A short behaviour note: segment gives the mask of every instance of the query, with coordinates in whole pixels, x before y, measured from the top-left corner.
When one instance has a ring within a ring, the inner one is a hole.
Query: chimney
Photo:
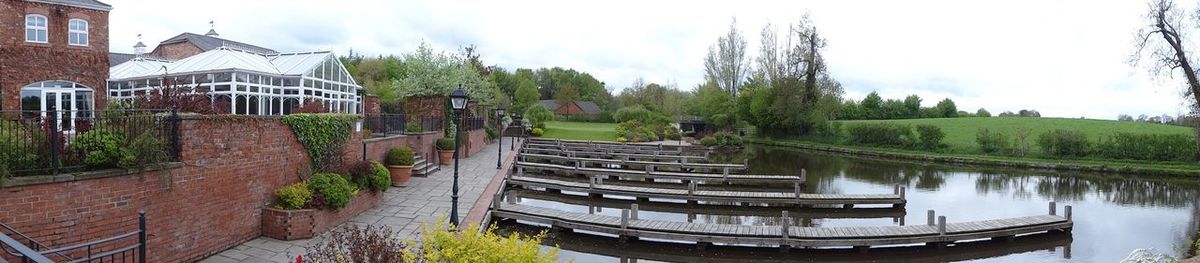
[[[219,34],[215,31],[214,22],[215,21],[211,21],[209,22],[210,26],[210,30],[205,34],[205,36],[214,37],[219,37]]]
[[[142,41],[142,35],[138,33],[137,38],[138,36],[138,42],[134,45],[134,49],[135,55],[139,57],[143,55],[145,52],[146,46]]]

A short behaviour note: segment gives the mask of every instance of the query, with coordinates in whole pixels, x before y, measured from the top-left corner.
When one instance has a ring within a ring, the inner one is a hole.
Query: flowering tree
[[[426,43],[422,43],[416,51],[404,55],[400,67],[402,74],[399,79],[393,80],[392,87],[402,98],[417,96],[444,96],[449,94],[460,85],[469,95],[473,104],[483,104],[492,105],[495,95],[494,86],[479,75],[479,71],[469,63],[468,59],[462,54],[436,52]]]

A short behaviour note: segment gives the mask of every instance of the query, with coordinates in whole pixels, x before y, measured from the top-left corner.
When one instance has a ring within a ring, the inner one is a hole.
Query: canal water
[[[879,160],[781,148],[752,146],[738,153],[712,156],[714,160],[736,163],[748,158],[751,174],[799,174],[801,169],[807,169],[806,193],[892,193],[897,185],[907,188],[907,204],[904,209],[858,207],[854,209],[824,208],[797,210],[775,207],[724,208],[689,205],[662,200],[640,205],[640,218],[686,222],[757,225],[779,225],[782,208],[802,216],[792,225],[815,227],[846,226],[883,226],[926,223],[926,210],[931,210],[953,222],[1006,218],[1046,214],[1050,200],[1058,203],[1060,215],[1063,205],[1074,206],[1074,230],[1068,234],[1046,234],[1023,237],[1011,242],[987,241],[964,243],[941,249],[920,247],[874,248],[865,253],[848,249],[794,250],[782,252],[775,248],[720,246],[699,250],[693,245],[643,240],[621,245],[615,237],[590,235],[581,231],[574,233],[550,232],[544,242],[548,246],[560,246],[560,259],[578,262],[769,262],[809,261],[832,262],[886,261],[928,262],[933,261],[1030,262],[1118,262],[1134,250],[1148,248],[1177,257],[1182,255],[1200,221],[1200,185],[1193,180],[1179,179],[1170,180],[1124,175],[1112,175],[973,167]],[[509,190],[506,194],[518,203],[575,212],[620,216],[620,209],[634,202],[632,198],[590,199],[581,193],[550,194],[534,190]],[[501,232],[535,234],[547,229],[539,225],[502,224]]]

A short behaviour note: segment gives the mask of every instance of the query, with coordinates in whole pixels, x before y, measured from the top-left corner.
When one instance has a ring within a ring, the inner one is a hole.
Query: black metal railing
[[[2,226],[16,236],[24,238],[28,242],[21,242],[4,233],[0,233],[0,249],[6,258],[16,259],[20,262],[46,263],[65,262],[146,262],[147,245],[145,212],[141,211],[138,217],[138,230],[96,240],[55,248],[49,248],[14,230],[6,224]],[[51,260],[51,257],[63,259],[59,261]],[[76,258],[68,255],[76,255],[81,258]],[[135,236],[137,241],[130,242]],[[5,261],[0,257],[0,262]]]
[[[0,111],[0,175],[16,176],[49,175],[119,167],[132,168],[151,164],[178,160],[180,150],[179,115],[173,111],[124,110],[114,111]]]
[[[439,131],[443,129],[443,119],[439,117],[433,116],[425,116],[427,117],[422,117],[421,122],[422,131]]]
[[[377,135],[382,135],[403,134],[407,130],[405,114],[369,114],[364,116],[364,128]]]
[[[483,129],[487,125],[485,118],[481,117],[469,117],[464,121],[465,123],[464,130],[469,130],[467,131]]]

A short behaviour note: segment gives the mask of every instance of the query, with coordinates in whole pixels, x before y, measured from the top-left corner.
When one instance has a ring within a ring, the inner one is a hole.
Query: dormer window
[[[69,23],[69,32],[68,36],[69,44],[75,46],[88,46],[89,42],[88,25],[88,21],[81,19],[70,19],[68,25]]]
[[[39,43],[48,43],[48,30],[47,28],[48,20],[46,16],[34,14],[30,14],[25,17],[26,42]]]

